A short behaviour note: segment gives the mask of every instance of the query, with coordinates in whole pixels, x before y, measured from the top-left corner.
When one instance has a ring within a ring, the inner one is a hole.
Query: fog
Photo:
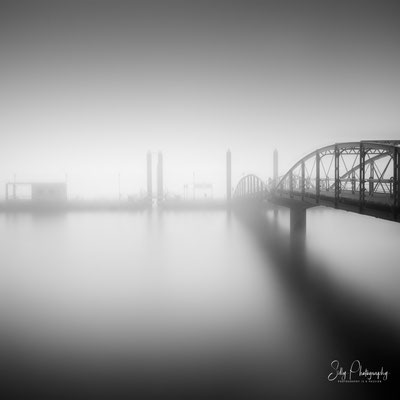
[[[400,123],[400,6],[398,1],[349,0],[345,1],[169,1],[75,0],[67,1],[1,1],[0,5],[0,377],[15,398],[60,398],[163,398],[252,399],[279,398],[382,398],[396,383],[400,345],[398,248],[399,224],[357,213],[398,220],[398,142],[376,150],[371,145],[362,170],[362,147],[329,149],[323,161],[313,156],[285,181],[287,191],[281,199],[290,209],[272,205],[269,179],[273,174],[273,150],[278,149],[280,176],[304,156],[321,147],[340,142],[399,139]],[[337,359],[347,372],[355,359],[390,380],[328,381],[328,377]],[[230,200],[229,181],[234,188],[247,173],[260,178],[242,182],[242,194],[251,187],[251,198]],[[147,153],[152,155],[152,197],[147,172]],[[232,175],[225,154],[232,153]],[[163,156],[163,169],[157,167],[160,151]],[[320,201],[332,208],[315,207]]]
[[[166,184],[174,192],[181,192],[183,181],[191,181],[194,170],[206,181],[215,181],[216,193],[224,193],[218,178],[223,175],[223,154],[229,147],[234,155],[234,181],[250,170],[266,179],[272,174],[271,154],[275,147],[280,151],[280,170],[284,171],[305,154],[321,146],[342,141],[395,138],[399,128],[399,29],[398,24],[399,8],[397,2],[347,1],[322,5],[318,2],[185,2],[175,1],[151,2],[121,1],[21,2],[2,2],[0,12],[0,81],[2,89],[0,96],[1,117],[0,182],[12,179],[14,173],[22,179],[32,174],[40,180],[51,174],[61,181],[67,175],[79,174],[88,196],[108,192],[112,198],[111,177],[119,173],[129,177],[132,192],[139,193],[142,185],[140,176],[146,151],[164,151],[169,175]],[[101,177],[100,182],[93,183],[92,175]]]

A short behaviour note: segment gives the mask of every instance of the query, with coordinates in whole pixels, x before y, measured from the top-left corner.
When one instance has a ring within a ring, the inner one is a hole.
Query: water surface
[[[396,224],[379,226],[368,220],[354,218],[346,232],[339,234],[342,215],[315,208],[308,215],[307,247],[309,255],[329,262],[311,266],[302,274],[308,278],[287,279],[270,243],[233,214],[222,211],[148,212],[122,213],[0,214],[2,248],[0,259],[0,321],[5,369],[18,371],[22,384],[31,390],[42,387],[43,378],[54,383],[47,385],[50,397],[70,383],[70,388],[100,388],[100,392],[116,387],[125,393],[128,387],[142,394],[160,395],[185,388],[192,395],[215,390],[242,398],[279,394],[289,398],[300,393],[329,395],[337,389],[326,383],[332,359],[341,355],[351,358],[346,341],[330,330],[331,323],[341,324],[320,294],[310,299],[307,295],[324,274],[333,284],[334,297],[340,297],[342,291],[367,299],[379,313],[396,322],[398,315],[398,295],[394,281],[399,275],[393,246],[399,230]],[[280,231],[284,242],[287,215],[281,210],[274,225],[268,224],[266,229]],[[352,233],[369,228],[370,233],[357,238]],[[353,254],[356,248],[361,250],[361,260]],[[266,221],[275,218],[268,212]],[[321,304],[321,310],[315,310],[315,304]]]

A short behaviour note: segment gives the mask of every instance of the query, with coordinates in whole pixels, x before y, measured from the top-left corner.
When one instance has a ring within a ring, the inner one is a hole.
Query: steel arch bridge
[[[266,183],[262,179],[257,176],[253,174],[248,174],[240,179],[237,185],[233,195],[235,199],[242,198],[253,198],[262,199],[266,196],[268,192],[268,188]]]
[[[338,143],[320,148],[308,154],[297,162],[281,177],[269,185],[254,175],[247,175],[240,180],[234,193],[234,198],[260,198],[279,204],[291,207],[300,202],[304,208],[322,205],[391,220],[398,221],[400,213],[400,140],[369,141]]]

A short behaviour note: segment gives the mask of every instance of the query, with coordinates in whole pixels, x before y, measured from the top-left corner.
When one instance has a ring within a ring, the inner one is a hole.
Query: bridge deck
[[[309,208],[321,205],[372,216],[394,221],[399,220],[393,207],[393,200],[389,193],[373,193],[373,195],[366,194],[363,207],[361,207],[359,192],[345,191],[341,191],[337,202],[335,205],[335,193],[332,191],[321,191],[318,202],[316,191],[306,191],[303,196],[301,192],[294,191],[291,197],[290,192],[280,192],[268,198],[273,203],[291,207],[302,207]]]

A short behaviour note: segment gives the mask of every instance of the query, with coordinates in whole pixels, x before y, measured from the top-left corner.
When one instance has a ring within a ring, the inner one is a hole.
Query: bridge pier
[[[290,248],[294,261],[298,261],[302,262],[305,256],[306,242],[306,208],[302,207],[290,207]]]

